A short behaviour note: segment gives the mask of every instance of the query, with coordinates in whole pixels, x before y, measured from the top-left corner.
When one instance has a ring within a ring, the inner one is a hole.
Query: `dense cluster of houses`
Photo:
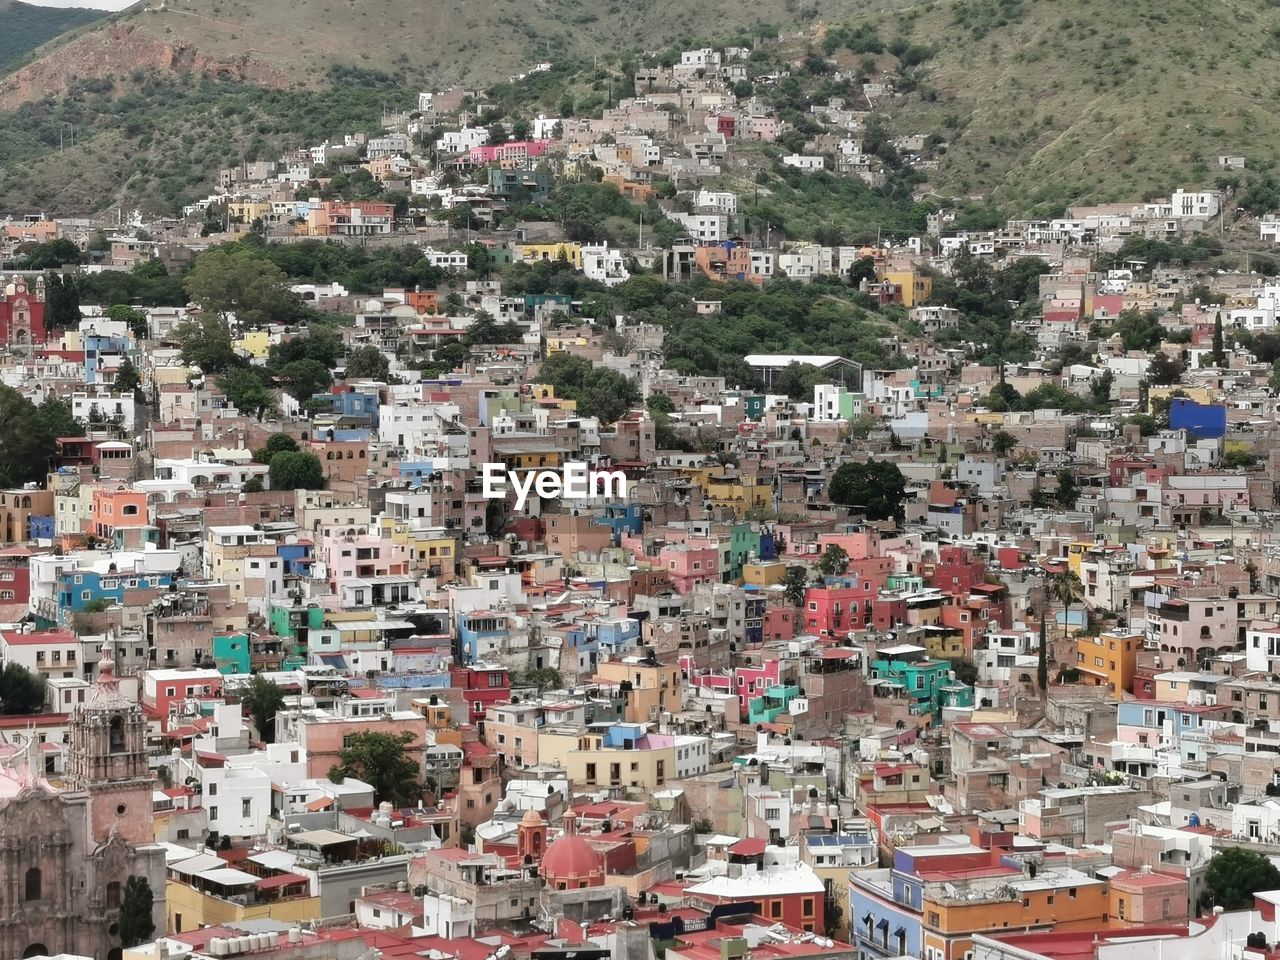
[[[643,266],[670,279],[810,279],[870,263],[861,290],[905,309],[886,369],[838,355],[748,354],[762,390],[668,368],[661,326],[585,317],[569,296],[504,292],[500,279],[468,279],[469,256],[447,238],[423,256],[455,277],[440,287],[359,295],[317,277],[292,288],[316,310],[351,315],[344,346],[375,348],[388,362],[387,378],[344,377],[306,402],[283,394],[265,418],[236,408],[214,377],[184,362],[173,332],[200,307],[145,308],[141,325],[111,318],[105,304],[81,304],[78,324],[46,325],[45,275],[18,270],[0,280],[0,382],[33,400],[66,397],[84,432],[59,438],[46,480],[0,491],[0,660],[43,680],[43,709],[0,717],[0,817],[6,889],[22,906],[0,925],[4,956],[222,957],[687,960],[985,960],[1223,956],[1271,960],[1280,890],[1217,910],[1205,877],[1214,855],[1234,847],[1280,857],[1280,555],[1274,534],[1280,452],[1273,373],[1245,337],[1274,332],[1280,288],[1258,276],[1096,263],[1128,238],[1192,235],[1222,214],[1217,193],[1176,190],[1169,200],[1073,209],[1062,219],[963,233],[944,210],[918,239],[870,245],[754,244],[735,234],[739,196],[707,185],[737,140],[776,140],[782,124],[758,102],[725,91],[744,77],[746,50],[697,50],[636,77],[638,94],[593,120],[538,118],[527,139],[491,143],[462,90],[428,94],[384,132],[225,171],[217,193],[188,212],[315,237],[426,243],[388,203],[297,198],[296,189],[350,164],[445,207],[466,203],[485,226],[504,190],[537,195],[586,162],[638,200],[659,176],[695,184],[668,213],[688,234],[669,248],[624,250],[570,241],[549,227],[478,233],[498,260],[557,261],[612,286]],[[932,282],[965,255],[1003,269],[1028,256],[1045,261],[1033,306],[1017,313],[1038,360],[976,364],[959,308],[932,302]],[[645,402],[605,422],[537,374],[558,353],[632,378]],[[517,478],[577,463],[622,474],[626,493],[496,500],[480,480],[488,465]],[[87,270],[121,270],[154,257],[172,266],[218,240],[160,221],[109,237]],[[906,484],[887,520],[831,495],[839,466],[870,459]],[[338,772],[369,734],[397,738],[413,772],[407,787]],[[281,433],[320,462],[322,488],[278,490],[257,451]],[[112,940],[125,875],[150,878],[156,927],[140,946]],[[427,377],[414,360],[460,342],[481,315],[519,327],[514,344],[471,343],[454,369]],[[5,244],[90,239],[102,224],[34,218],[3,223]],[[840,138],[782,163],[875,178],[855,139]],[[304,331],[283,325],[233,329],[233,348],[252,365]],[[799,400],[773,386],[796,363],[828,375]],[[1147,313],[1161,318],[1154,345],[1131,348],[1117,323]],[[416,153],[422,129],[453,120],[428,171]],[[855,138],[859,116],[834,103],[814,113]],[[991,397],[1010,390],[1056,402],[1009,411]],[[482,171],[486,186],[445,185],[445,171]],[[79,863],[92,864],[91,890],[65,881]],[[256,708],[263,680],[281,696],[270,712]],[[138,370],[137,390],[114,389],[126,364]]]

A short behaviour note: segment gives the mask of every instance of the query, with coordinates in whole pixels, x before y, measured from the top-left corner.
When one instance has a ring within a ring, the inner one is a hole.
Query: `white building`
[[[466,271],[469,266],[469,257],[464,251],[448,251],[436,250],[429,246],[423,249],[423,257],[432,265],[442,269],[454,271]]]
[[[117,424],[125,430],[132,432],[135,422],[134,397],[130,394],[114,394],[110,393],[94,394],[79,392],[71,394],[72,416],[92,426],[97,423],[106,422]]]
[[[630,274],[626,266],[626,259],[620,251],[603,245],[586,245],[581,248],[583,274],[588,278],[603,283],[608,286],[615,286],[629,279]]]
[[[713,191],[701,189],[695,194],[694,203],[695,207],[701,210],[708,210],[732,216],[738,213],[739,205],[739,199],[736,194],[728,191]]]
[[[800,170],[804,172],[813,172],[825,170],[825,157],[816,155],[805,155],[793,154],[782,157],[783,164]]]

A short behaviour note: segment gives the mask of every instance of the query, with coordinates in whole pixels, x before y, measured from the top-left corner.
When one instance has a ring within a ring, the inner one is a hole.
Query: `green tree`
[[[1212,343],[1212,362],[1215,366],[1223,367],[1227,364],[1222,317],[1220,312],[1215,318]]]
[[[120,906],[119,931],[122,947],[128,949],[151,941],[155,935],[154,910],[154,894],[146,877],[139,875],[130,875],[125,882]]]
[[[78,247],[71,241],[64,238],[60,238],[35,245],[27,251],[21,268],[28,270],[46,270],[67,265],[77,265],[83,263],[83,257]]]
[[[397,806],[411,804],[420,798],[421,788],[417,780],[420,766],[409,756],[408,748],[415,743],[412,731],[403,731],[397,734],[374,732],[357,733],[348,737],[339,757],[339,762],[330,773],[330,779],[353,777],[373,786],[376,802],[388,801]]]
[[[254,675],[240,697],[240,704],[249,714],[262,741],[268,743],[274,742],[275,730],[275,718],[284,701],[285,695],[281,688],[261,675]]]
[[[993,412],[1007,412],[1021,409],[1023,405],[1023,398],[1016,388],[1006,382],[1002,376],[999,382],[990,392],[984,401],[984,405]]]
[[[148,317],[146,313],[133,307],[123,304],[114,304],[105,311],[105,315],[113,321],[126,323],[137,340],[147,339],[149,333]]]
[[[65,330],[77,326],[81,318],[79,309],[80,301],[78,288],[73,278],[54,273],[46,275],[44,323],[48,330]]]
[[[256,477],[252,477],[244,483],[241,488],[241,492],[246,494],[263,492],[265,488],[260,478]]]
[[[300,448],[297,442],[291,435],[281,432],[275,432],[270,435],[263,446],[253,451],[254,461],[269,465],[276,454],[284,452],[297,452]]]
[[[595,367],[586,359],[563,352],[554,354],[545,361],[537,374],[538,382],[554,384],[558,396],[578,402],[578,412],[584,416],[594,416],[606,423],[614,422],[639,402],[639,391],[634,381],[615,371]]]
[[[1150,384],[1165,386],[1175,384],[1180,380],[1185,368],[1181,360],[1171,358],[1162,351],[1156,351],[1150,360],[1146,372],[1146,379]]]
[[[826,549],[817,563],[817,568],[821,576],[826,577],[837,576],[844,573],[849,561],[847,552],[839,544],[831,544]]]
[[[305,452],[281,452],[272,457],[269,467],[270,486],[272,490],[321,489],[324,485],[323,471],[320,460],[313,454]]]
[[[174,328],[172,335],[181,352],[183,363],[198,367],[204,374],[216,374],[244,364],[234,348],[230,329],[225,319],[212,311],[184,321]]]
[[[256,368],[238,367],[226,371],[218,376],[217,383],[223,394],[241,414],[254,417],[261,422],[265,414],[275,408],[276,400],[272,391],[263,380]]]
[[[1214,855],[1205,872],[1202,906],[1220,906],[1229,911],[1252,908],[1255,894],[1280,888],[1280,871],[1264,854],[1237,847],[1227,847]]]
[[[859,287],[864,280],[873,284],[877,279],[874,259],[870,257],[863,257],[853,262],[849,270],[849,277],[852,287]]]
[[[318,327],[313,326],[308,335],[292,337],[272,346],[267,366],[275,371],[295,361],[309,359],[317,361],[328,368],[335,366],[345,349],[340,335],[334,330],[327,327]]]
[[[1049,586],[1049,595],[1062,605],[1064,614],[1064,633],[1069,629],[1069,614],[1071,607],[1083,597],[1083,585],[1078,574],[1069,568],[1065,568],[1061,573],[1052,576]]]
[[[992,438],[992,448],[998,457],[1006,457],[1014,450],[1018,447],[1018,441],[1016,437],[1004,430],[999,430]]]
[[[650,413],[655,415],[660,413],[668,415],[675,411],[675,403],[667,394],[653,393],[645,401],[646,407]]]
[[[1056,493],[1056,500],[1062,506],[1068,509],[1074,509],[1079,493],[1078,485],[1073,472],[1069,469],[1064,468],[1058,472],[1057,477],[1058,485]]]
[[[906,479],[897,465],[892,463],[856,461],[842,464],[833,475],[828,488],[828,495],[832,502],[864,512],[869,520],[903,519],[903,505],[906,495]]]
[[[360,378],[385,382],[390,374],[388,358],[377,348],[373,346],[360,346],[351,351],[346,361],[345,368],[345,375],[347,379]]]
[[[1254,467],[1259,461],[1258,455],[1252,451],[1238,448],[1229,450],[1222,456],[1221,466],[1226,469],[1233,469]]]
[[[132,395],[141,387],[141,378],[137,369],[127,357],[118,369],[114,379],[112,388],[115,393]]]
[[[10,386],[0,384],[0,486],[10,487],[32,482],[44,483],[51,456],[55,449],[55,436],[38,408]]]
[[[782,583],[786,600],[794,607],[799,608],[803,603],[805,594],[808,584],[807,570],[803,566],[793,565],[787,567]]]
[[[45,680],[42,675],[30,671],[18,663],[10,661],[0,672],[0,711],[7,715],[18,714],[33,714],[41,711],[45,701]]]
[[[214,248],[200,255],[185,280],[185,286],[191,299],[200,305],[205,313],[215,315],[225,323],[233,318],[243,328],[257,328],[272,323],[289,323],[298,321],[306,312],[300,300],[290,291],[287,277],[281,269],[250,246],[237,243]]]
[[[48,395],[36,410],[36,415],[40,423],[52,438],[81,436],[85,431],[85,423],[74,417],[70,403],[60,398]]]
[[[328,387],[332,382],[332,376],[328,367],[319,360],[308,358],[303,358],[284,365],[278,370],[278,374],[286,383],[286,391],[298,401],[304,401]]]

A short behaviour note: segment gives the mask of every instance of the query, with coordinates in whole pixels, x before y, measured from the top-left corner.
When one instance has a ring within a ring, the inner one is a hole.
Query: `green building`
[[[238,633],[213,637],[213,654],[216,669],[224,675],[245,675],[251,673],[250,660],[250,639],[247,634]]]
[[[773,723],[780,714],[787,712],[791,702],[802,695],[801,689],[796,685],[778,685],[767,689],[762,696],[748,699],[748,719],[750,724],[765,723]]]
[[[971,687],[958,683],[951,676],[951,665],[948,661],[929,659],[924,648],[905,644],[880,649],[870,663],[872,681],[880,685],[895,688],[914,702],[910,711],[917,715],[929,714],[937,721],[944,706],[960,707],[973,705],[973,691]]]

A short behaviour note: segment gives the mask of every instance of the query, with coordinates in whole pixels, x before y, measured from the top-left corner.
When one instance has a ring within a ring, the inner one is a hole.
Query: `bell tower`
[[[109,649],[104,643],[96,682],[87,703],[77,709],[69,722],[68,779],[72,788],[89,793],[90,820],[94,841],[102,842],[114,834],[134,843],[148,843],[154,840],[151,800],[153,778],[148,766],[145,739],[146,722],[141,709],[122,696]]]

